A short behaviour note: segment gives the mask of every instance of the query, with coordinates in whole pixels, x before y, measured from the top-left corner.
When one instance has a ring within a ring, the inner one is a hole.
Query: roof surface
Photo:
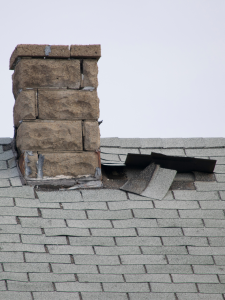
[[[179,187],[169,191],[163,201],[150,199],[115,189],[56,191],[49,192],[35,191],[33,187],[21,185],[13,154],[9,148],[10,139],[0,139],[0,259],[1,263],[0,280],[0,299],[9,300],[19,299],[28,300],[69,300],[122,299],[138,300],[165,299],[170,300],[225,299],[225,149],[225,139],[131,139],[105,138],[101,140],[102,161],[114,164],[124,162],[127,152],[149,154],[153,151],[170,155],[178,155],[217,159],[214,181],[195,181],[190,189]],[[190,174],[182,174],[183,178],[191,178]]]

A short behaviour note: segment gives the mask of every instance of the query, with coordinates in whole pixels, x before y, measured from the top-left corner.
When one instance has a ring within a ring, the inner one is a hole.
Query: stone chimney
[[[99,100],[97,95],[98,79],[97,80],[98,70],[97,62],[101,55],[100,45],[73,45],[69,46],[31,45],[18,45],[12,54],[10,60],[10,70],[15,70],[12,77],[13,83],[13,94],[15,99],[14,112],[14,121],[16,145],[20,170],[24,177],[29,180],[50,178],[92,177],[99,175],[100,169],[100,159],[99,155],[100,137],[98,121],[99,115]]]

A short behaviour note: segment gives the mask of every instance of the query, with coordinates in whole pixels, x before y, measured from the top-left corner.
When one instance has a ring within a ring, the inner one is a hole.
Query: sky
[[[225,137],[225,0],[219,0],[137,0],[66,0],[62,1],[44,0],[11,0],[1,2],[0,19],[0,35],[1,39],[0,56],[0,86],[1,90],[0,107],[0,137],[13,137],[13,112],[14,98],[12,92],[12,77],[13,71],[9,71],[9,58],[17,44],[39,44],[60,45],[83,44],[101,44],[102,56],[98,63],[99,71],[99,79],[98,95],[100,99],[100,119],[104,122],[100,125],[101,137],[153,138],[182,137]]]

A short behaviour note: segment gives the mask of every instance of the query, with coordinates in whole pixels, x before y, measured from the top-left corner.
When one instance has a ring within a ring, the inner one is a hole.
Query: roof
[[[116,164],[124,162],[127,153],[137,153],[150,154],[152,151],[163,154],[217,159],[214,176],[188,173],[177,175],[171,188],[163,200],[151,199],[116,189],[110,188],[82,190],[44,191],[28,186],[22,186],[10,145],[11,139],[0,139],[0,240],[1,244],[0,299],[9,300],[19,299],[28,300],[72,300],[119,299],[142,300],[147,299],[187,300],[205,299],[222,300],[225,294],[225,144],[225,138],[173,139],[134,139],[105,138],[101,140],[102,163]]]

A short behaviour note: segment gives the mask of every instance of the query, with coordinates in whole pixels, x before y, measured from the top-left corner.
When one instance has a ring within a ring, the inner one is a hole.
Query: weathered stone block
[[[38,154],[34,152],[30,151],[26,151],[22,153],[19,158],[19,167],[21,172],[23,176],[31,178],[36,178],[37,176],[37,169],[36,165],[38,160]]]
[[[62,119],[66,120],[77,119],[98,119],[99,115],[99,100],[96,91],[80,91],[59,89],[57,90],[45,89],[38,91],[39,113],[39,118],[44,120],[53,119]]]
[[[71,57],[88,58],[94,58],[99,59],[101,56],[101,45],[71,45],[70,49],[71,55]]]
[[[70,56],[70,50],[68,45],[52,45],[54,46],[48,45],[22,44],[18,44],[20,45],[17,45],[11,56],[10,61],[10,70],[13,70],[15,66],[15,63],[18,57],[42,57],[61,58],[69,58]]]
[[[59,153],[41,153],[44,157],[43,176],[54,177],[58,175],[72,176],[75,177],[81,175],[90,175],[95,176],[95,170],[98,166],[98,157],[97,153],[93,152],[68,153],[68,152]]]
[[[73,89],[80,89],[80,80],[81,76],[80,71],[80,60],[68,60],[46,59],[26,59],[24,58],[19,61],[15,68],[15,71],[13,75],[13,91],[15,99],[19,90],[25,88],[42,88],[51,87],[61,88],[65,87]]]
[[[82,150],[82,130],[81,121],[36,121],[32,122],[23,122],[19,127],[17,131],[16,145],[20,152],[23,150],[40,151],[71,151]]]
[[[87,150],[96,150],[100,148],[100,134],[98,122],[92,122],[86,121],[83,123],[83,127],[84,145],[84,149]]]
[[[35,90],[26,90],[21,92],[18,96],[15,103],[14,108],[13,114],[14,118],[14,126],[18,127],[19,125],[19,121],[24,120],[32,119],[36,119],[37,113],[37,90],[33,89]]]
[[[92,87],[97,88],[98,86],[98,79],[97,77],[98,73],[98,69],[97,60],[95,59],[84,59],[83,62],[83,73],[81,86],[84,87]]]

